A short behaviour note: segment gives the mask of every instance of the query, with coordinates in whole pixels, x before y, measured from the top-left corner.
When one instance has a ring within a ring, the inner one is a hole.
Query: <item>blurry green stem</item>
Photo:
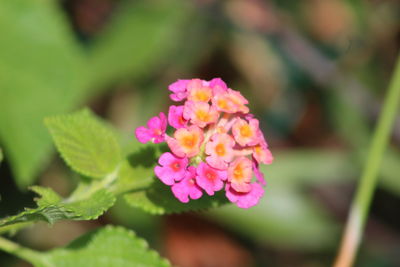
[[[400,57],[399,55],[389,86],[377,126],[374,133],[365,164],[362,175],[357,188],[356,194],[353,200],[346,226],[343,236],[340,249],[334,267],[349,267],[353,264],[362,235],[368,214],[371,201],[377,182],[378,173],[384,151],[387,147],[389,138],[398,109],[400,97]]]
[[[0,236],[0,249],[16,256],[20,257],[20,258],[32,263],[43,264],[43,262],[41,256],[36,252],[28,248],[23,247],[11,241]],[[43,266],[45,265],[40,265]]]

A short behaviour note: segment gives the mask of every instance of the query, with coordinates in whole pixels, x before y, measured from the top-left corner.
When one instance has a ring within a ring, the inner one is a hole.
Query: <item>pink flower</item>
[[[141,126],[136,129],[135,134],[139,142],[144,143],[151,141],[154,143],[157,143],[164,142],[165,138],[165,133],[167,125],[167,120],[165,114],[162,112],[160,112],[159,116],[154,117],[150,119],[147,123],[148,128]]]
[[[168,89],[174,93],[170,95],[171,100],[178,102],[186,98],[187,96],[187,85],[190,80],[179,80],[170,85]]]
[[[226,192],[226,196],[232,203],[236,203],[236,204],[239,208],[243,208],[246,209],[256,205],[264,194],[264,190],[260,184],[256,183],[250,184],[251,188],[249,192],[245,193],[243,193],[235,191],[229,183],[227,183],[225,188]]]
[[[271,152],[267,147],[266,144],[258,144],[260,145],[256,145],[253,149],[253,156],[259,164],[260,163],[267,164],[271,164],[273,161],[273,156]]]
[[[241,146],[252,146],[258,144],[260,141],[260,136],[259,123],[257,119],[250,119],[248,123],[245,120],[238,118],[232,127],[232,132],[235,139]]]
[[[224,182],[227,178],[227,172],[225,171],[221,171],[211,167],[207,163],[201,162],[198,166],[196,171],[197,175],[196,177],[196,181],[199,186],[205,190],[208,195],[214,195],[214,192],[217,191],[221,190],[223,187]]]
[[[266,184],[266,180],[265,182],[264,174],[259,170],[259,166],[258,164],[254,159],[253,161],[253,165],[252,163],[254,173],[259,183],[263,186],[267,185]]]
[[[158,161],[159,165],[154,168],[155,175],[165,184],[171,187],[172,192],[181,202],[186,203],[191,199],[199,199],[203,194],[203,190],[210,196],[225,187],[227,198],[241,208],[247,208],[257,204],[264,192],[261,186],[266,184],[263,173],[260,171],[259,164],[270,164],[273,158],[259,126],[259,122],[249,111],[247,99],[239,92],[231,89],[219,78],[215,78],[209,81],[199,79],[179,80],[170,85],[169,89],[172,93],[169,97],[174,101],[184,101],[179,105],[170,105],[167,118],[163,112],[158,116],[150,119],[146,128],[142,126],[136,129],[135,133],[138,140],[144,143],[150,141],[157,143],[166,141],[171,152],[162,153]],[[173,135],[166,135],[167,122],[173,129]],[[252,184],[253,174],[257,177],[257,182]]]
[[[186,121],[183,117],[183,111],[184,107],[182,106],[177,106],[171,105],[169,108],[168,117],[168,121],[171,126],[177,129],[185,127],[187,124],[187,119]]]
[[[216,109],[221,112],[232,113],[236,113],[238,110],[237,106],[233,103],[229,97],[229,94],[227,93],[223,90],[217,90],[218,88],[217,86],[217,89],[214,89],[214,97],[212,98],[212,102]]]
[[[249,109],[246,105],[248,104],[248,100],[244,97],[243,97],[239,91],[236,91],[228,88],[227,91],[229,95],[229,99],[235,104],[239,112],[246,114],[249,112]]]
[[[191,101],[207,102],[211,99],[212,95],[212,89],[204,84],[201,80],[195,79],[188,83],[188,94],[187,99]]]
[[[240,93],[240,92],[230,89],[224,90],[220,88],[217,91],[216,86],[213,90],[214,96],[212,100],[213,105],[217,108],[218,111],[220,111],[228,113],[232,113],[241,112],[245,114],[249,112],[248,106],[244,106],[249,103],[248,102],[246,98],[243,97]]]
[[[166,136],[166,140],[169,147],[176,156],[181,157],[192,157],[198,154],[200,150],[200,146],[203,141],[203,131],[198,127],[194,125],[185,128],[181,128],[175,131],[174,138]]]
[[[191,123],[192,123],[202,128],[203,128],[208,124],[215,123],[218,119],[219,114],[215,108],[207,103],[203,102],[186,101],[184,107],[183,115],[185,119],[189,120],[190,118]]]
[[[251,187],[250,184],[252,176],[252,161],[249,159],[243,156],[237,158],[229,165],[228,172],[228,180],[235,191],[244,193],[250,191]]]
[[[211,155],[206,158],[207,163],[213,167],[219,169],[227,169],[229,161],[232,161],[233,155],[234,157],[233,147],[235,143],[234,139],[229,135],[225,133],[217,133],[212,136],[211,141],[206,144],[206,154]]]
[[[200,187],[196,184],[195,178],[196,174],[196,168],[192,166],[190,166],[187,171],[185,177],[181,182],[174,184],[171,188],[174,195],[177,198],[182,202],[185,203],[189,202],[189,197],[192,199],[199,199],[202,195],[203,194]]]
[[[161,154],[158,163],[162,166],[156,166],[154,170],[156,175],[164,184],[169,185],[174,185],[175,181],[179,181],[183,179],[186,173],[186,168],[188,164],[188,158],[179,158],[168,152]]]

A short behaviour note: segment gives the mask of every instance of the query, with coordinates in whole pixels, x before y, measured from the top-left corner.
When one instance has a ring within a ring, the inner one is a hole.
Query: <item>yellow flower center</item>
[[[209,100],[210,96],[206,91],[202,90],[198,90],[195,94],[194,97],[195,101],[200,101],[205,102]]]
[[[196,111],[196,116],[200,121],[207,122],[209,120],[209,116],[208,112],[207,112],[204,110],[201,109]]]

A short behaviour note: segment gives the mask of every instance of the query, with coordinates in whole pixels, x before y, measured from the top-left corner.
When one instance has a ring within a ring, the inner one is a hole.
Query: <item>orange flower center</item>
[[[240,134],[244,137],[251,137],[252,135],[252,131],[249,125],[247,124],[245,125],[243,125],[240,129]]]
[[[215,151],[218,156],[221,156],[225,155],[226,152],[225,147],[223,144],[219,143],[217,146],[216,144]]]
[[[226,100],[224,99],[219,99],[217,102],[218,107],[222,109],[226,109],[228,108],[228,104]]]
[[[183,145],[187,147],[193,147],[195,143],[194,141],[194,137],[192,136],[188,136],[184,138],[183,141]]]
[[[233,172],[233,173],[235,180],[241,181],[242,180],[244,176],[243,173],[243,169],[241,165],[242,164],[238,164],[235,168]]]

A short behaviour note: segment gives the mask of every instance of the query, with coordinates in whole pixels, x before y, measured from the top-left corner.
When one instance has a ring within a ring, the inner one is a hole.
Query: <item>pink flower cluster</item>
[[[186,203],[191,199],[199,199],[204,193],[211,195],[224,188],[228,199],[241,208],[248,208],[257,204],[264,193],[265,180],[259,169],[259,164],[268,164],[272,163],[273,158],[262,133],[259,128],[259,121],[249,114],[248,101],[237,91],[231,89],[219,78],[215,78],[210,81],[206,81],[198,79],[186,80],[179,80],[168,87],[171,92],[170,98],[176,102],[184,102],[179,105],[171,105],[167,116],[162,112],[148,121],[147,127],[141,126],[136,129],[136,137],[140,142],[145,143],[150,141],[154,143],[167,142],[172,153],[168,152],[161,155],[158,161],[159,165],[155,167],[155,174],[163,183],[171,187],[173,193],[181,202]],[[167,123],[175,129],[172,136],[166,135]],[[252,183],[253,175],[257,178]]]

